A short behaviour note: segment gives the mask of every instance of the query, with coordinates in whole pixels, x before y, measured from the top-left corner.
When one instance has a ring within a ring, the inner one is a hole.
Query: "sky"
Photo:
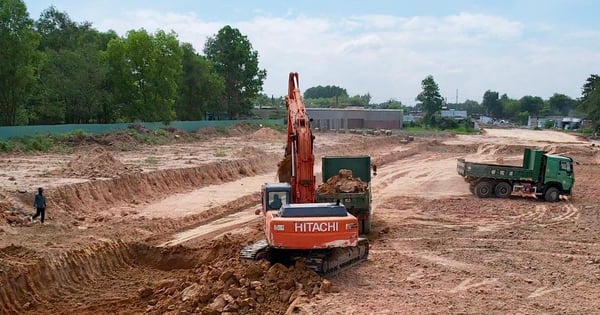
[[[251,0],[208,1],[196,0],[120,0],[25,0],[31,18],[37,21],[42,11],[53,5],[57,10],[66,12],[74,22],[90,22],[99,31],[113,30],[123,37],[129,30],[174,31],[181,42],[191,43],[200,54],[208,37],[213,37],[225,24],[234,27],[247,37],[259,56],[259,67],[268,71],[262,92],[277,97],[287,94],[288,73],[298,71],[301,91],[319,85],[335,85],[346,89],[351,96],[369,93],[374,104],[396,99],[406,105],[414,105],[416,96],[421,92],[421,81],[429,75],[433,76],[448,103],[463,102],[468,99],[481,102],[484,92],[490,90],[518,99],[526,95],[538,96],[547,99],[557,92],[575,98],[581,97],[581,89],[589,75],[600,73],[600,20],[596,17],[600,9],[600,0],[422,0],[418,1],[398,0]]]

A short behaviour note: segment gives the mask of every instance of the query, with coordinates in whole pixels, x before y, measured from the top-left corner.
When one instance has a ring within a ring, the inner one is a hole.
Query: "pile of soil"
[[[90,150],[77,156],[77,157],[69,162],[66,168],[61,171],[63,175],[86,178],[90,178],[103,177],[103,178],[119,176],[127,172],[128,172],[128,167],[118,160],[108,151],[102,147],[97,146]]]
[[[202,248],[205,258],[196,257],[198,265],[193,269],[193,276],[188,276],[185,281],[165,280],[137,290],[141,299],[149,301],[147,311],[151,313],[162,313],[172,311],[189,312],[201,314],[283,314],[295,300],[304,297],[313,297],[320,292],[327,292],[332,290],[329,281],[325,280],[301,263],[289,267],[279,264],[271,265],[268,261],[252,262],[241,261],[238,257],[240,248],[244,242],[241,237],[224,236],[223,238],[213,241]]]
[[[256,131],[251,134],[251,138],[255,139],[271,141],[269,140],[279,140],[283,138],[283,134],[275,130],[268,127],[263,127]]]
[[[218,134],[219,133],[215,127],[211,126],[207,127],[206,127],[198,129],[196,132],[197,135],[206,136],[213,136]]]
[[[367,182],[363,182],[360,178],[354,178],[351,170],[345,169],[340,169],[337,175],[330,178],[324,183],[320,185],[317,189],[317,193],[323,194],[344,193],[356,193],[365,192],[368,186]]]

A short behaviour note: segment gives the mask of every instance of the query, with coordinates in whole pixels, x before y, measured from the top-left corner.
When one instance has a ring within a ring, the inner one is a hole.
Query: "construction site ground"
[[[136,150],[115,150],[120,146],[83,144],[70,154],[0,154],[0,314],[454,314],[593,314],[600,308],[600,196],[598,192],[600,173],[600,144],[563,132],[516,129],[489,129],[478,135],[461,135],[443,138],[426,137],[405,144],[398,135],[380,136],[317,132],[315,143],[317,161],[324,155],[370,154],[379,171],[372,181],[374,213],[370,256],[366,262],[328,278],[321,277],[298,263],[294,266],[271,265],[266,261],[248,263],[237,258],[242,247],[262,238],[259,193],[261,184],[275,181],[278,161],[282,158],[286,135],[266,127],[228,136],[204,134],[202,140],[158,146],[145,146]],[[479,199],[469,193],[468,186],[456,172],[456,158],[519,165],[525,146],[574,157],[576,180],[572,198],[555,203],[515,196],[508,199]],[[47,222],[29,222],[36,187],[44,187],[48,202]]]

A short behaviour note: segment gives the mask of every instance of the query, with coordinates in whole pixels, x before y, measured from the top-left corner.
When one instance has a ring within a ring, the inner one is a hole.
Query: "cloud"
[[[577,97],[581,86],[591,71],[599,68],[598,31],[582,30],[564,35],[554,28],[527,24],[499,16],[465,13],[440,17],[425,16],[405,17],[389,15],[362,15],[339,18],[319,18],[296,15],[290,11],[285,17],[258,16],[242,21],[204,21],[193,13],[178,14],[148,10],[124,12],[112,18],[99,21],[96,26],[100,30],[115,29],[120,35],[131,29],[145,28],[150,31],[161,29],[178,33],[181,41],[190,42],[200,52],[207,37],[214,35],[223,26],[229,24],[245,34],[259,53],[260,66],[268,71],[264,89],[267,94],[278,96],[286,94],[288,72],[299,71],[302,89],[317,85],[338,85],[347,89],[351,95],[369,93],[377,103],[392,98],[414,105],[414,99],[420,91],[420,81],[428,75],[433,75],[443,95],[453,102],[459,89],[459,100],[472,99],[480,101],[484,92],[489,89],[517,98],[527,95],[536,95],[546,98],[557,92]],[[555,38],[563,38],[570,45],[563,45]]]

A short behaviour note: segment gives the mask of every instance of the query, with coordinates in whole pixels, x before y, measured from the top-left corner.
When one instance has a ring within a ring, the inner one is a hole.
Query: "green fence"
[[[8,126],[0,127],[0,140],[3,140],[14,137],[27,136],[33,136],[37,134],[63,134],[70,133],[74,131],[81,130],[89,134],[104,134],[112,131],[126,129],[132,123],[116,123],[114,124],[75,124],[53,125],[14,126]],[[189,132],[192,132],[205,127],[226,127],[241,123],[263,124],[268,125],[283,124],[283,119],[254,119],[250,120],[232,120],[190,121],[175,121],[167,125],[160,122],[147,122],[137,123],[155,131],[162,127],[172,127]]]

